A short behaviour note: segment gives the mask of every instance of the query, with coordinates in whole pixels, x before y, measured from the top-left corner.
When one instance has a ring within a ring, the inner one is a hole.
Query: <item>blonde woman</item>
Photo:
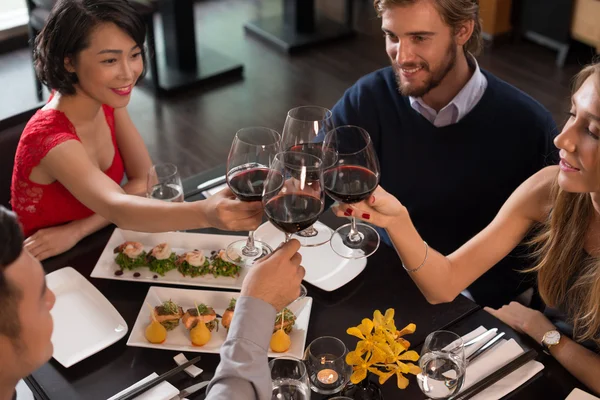
[[[530,233],[536,233],[531,245],[537,261],[532,270],[537,271],[539,291],[548,308],[545,314],[514,302],[497,310],[486,309],[491,313],[515,329],[530,336],[545,347],[566,369],[596,393],[600,394],[600,356],[598,352],[600,341],[600,62],[583,69],[576,77],[569,119],[554,142],[560,151],[561,164],[543,169],[524,182],[508,199],[492,222],[482,231],[453,253],[445,256],[428,247],[414,227],[406,208],[398,200],[380,187],[369,200],[353,206],[341,205],[334,210],[340,217],[351,208],[351,214],[386,229],[407,271],[430,303],[450,302],[463,290],[510,252]],[[509,143],[516,147],[520,143]]]

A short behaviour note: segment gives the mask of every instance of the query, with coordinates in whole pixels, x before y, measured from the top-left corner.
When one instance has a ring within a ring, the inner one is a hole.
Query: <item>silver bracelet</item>
[[[414,273],[420,270],[425,264],[427,260],[428,256],[428,251],[429,247],[427,243],[428,242],[423,241],[423,242],[425,245],[426,252],[425,255],[423,262],[417,267],[413,269],[407,269],[403,262],[402,263],[403,268],[408,272],[410,273]]]

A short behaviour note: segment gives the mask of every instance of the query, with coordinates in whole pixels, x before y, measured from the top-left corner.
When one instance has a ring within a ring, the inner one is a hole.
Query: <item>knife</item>
[[[485,352],[498,343],[498,341],[506,334],[503,332],[498,334],[483,346],[468,357],[467,358],[467,362],[471,362]]]
[[[186,397],[207,386],[211,382],[209,381],[204,381],[197,384],[195,384],[189,387],[184,389],[177,395],[171,398],[170,400],[180,400]]]
[[[487,336],[492,332],[495,333],[497,332],[497,328],[493,328],[479,335],[473,339],[466,343],[464,345],[465,348],[477,343],[478,342]]]

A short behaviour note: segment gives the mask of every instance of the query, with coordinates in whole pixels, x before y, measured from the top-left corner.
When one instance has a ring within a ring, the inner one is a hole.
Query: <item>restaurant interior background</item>
[[[281,130],[287,110],[299,105],[313,104],[331,108],[343,92],[362,76],[388,64],[379,20],[375,14],[370,0],[316,0],[314,10],[316,35],[324,26],[337,24],[341,29],[349,26],[354,34],[289,53],[247,29],[254,21],[283,20],[284,4],[289,12],[295,12],[293,0],[203,0],[194,2],[194,21],[199,69],[205,69],[215,53],[242,67],[243,71],[187,87],[170,94],[155,93],[148,78],[133,95],[128,109],[155,161],[176,162],[180,167],[183,178],[199,173],[225,161],[233,135],[241,127],[259,125]],[[558,124],[562,124],[568,104],[570,79],[600,48],[600,2],[596,0],[480,0],[481,14],[487,43],[485,51],[479,59],[481,66],[533,96],[552,112]],[[28,43],[26,0],[3,0],[0,4],[0,138],[0,191],[7,192],[16,140],[28,118],[47,99],[47,91],[38,102]],[[165,52],[160,12],[154,14],[156,53]],[[34,0],[33,5],[47,3],[54,0]],[[306,15],[298,15],[301,26]],[[154,0],[141,0],[155,5]]]

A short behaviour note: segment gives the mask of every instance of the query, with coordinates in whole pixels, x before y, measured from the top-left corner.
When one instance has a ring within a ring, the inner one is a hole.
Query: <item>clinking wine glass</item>
[[[292,235],[309,227],[317,220],[324,210],[323,168],[321,159],[311,154],[298,152],[282,152],[277,154],[271,163],[271,167],[265,182],[263,199],[264,213],[272,224],[285,234],[285,243],[291,239]],[[306,288],[301,284],[301,293],[298,300],[306,296]]]
[[[369,198],[378,186],[380,178],[380,170],[378,158],[368,132],[360,127],[347,125],[335,128],[328,133],[322,147],[336,153],[332,158],[336,161],[324,171],[324,184],[326,193],[337,202],[349,204],[358,203]],[[364,223],[357,223],[353,215],[350,223],[342,226],[336,230],[330,242],[332,249],[339,255],[345,258],[354,259],[368,257],[376,251],[380,242],[379,233],[372,227]]]
[[[292,109],[288,111],[284,127],[282,132],[281,147],[281,151],[291,151],[307,153],[320,158],[324,161],[331,159],[323,156],[322,143],[326,134],[333,128],[333,120],[331,111],[326,108],[318,106],[300,106]],[[332,230],[324,224],[318,224],[316,227],[312,225],[305,229],[299,232],[294,234],[294,238],[300,241],[301,245],[305,247],[309,247],[318,246],[328,242],[331,238],[332,234]],[[325,170],[328,166],[324,165]]]
[[[252,127],[239,130],[233,140],[227,163],[227,184],[240,201],[261,201],[266,177],[269,171],[269,165],[279,148],[280,136],[276,131],[262,127]],[[255,260],[272,252],[272,248],[268,244],[254,239],[254,232],[250,231],[247,240],[241,240],[231,243],[226,250],[227,257],[232,261],[241,265],[250,266]]]

